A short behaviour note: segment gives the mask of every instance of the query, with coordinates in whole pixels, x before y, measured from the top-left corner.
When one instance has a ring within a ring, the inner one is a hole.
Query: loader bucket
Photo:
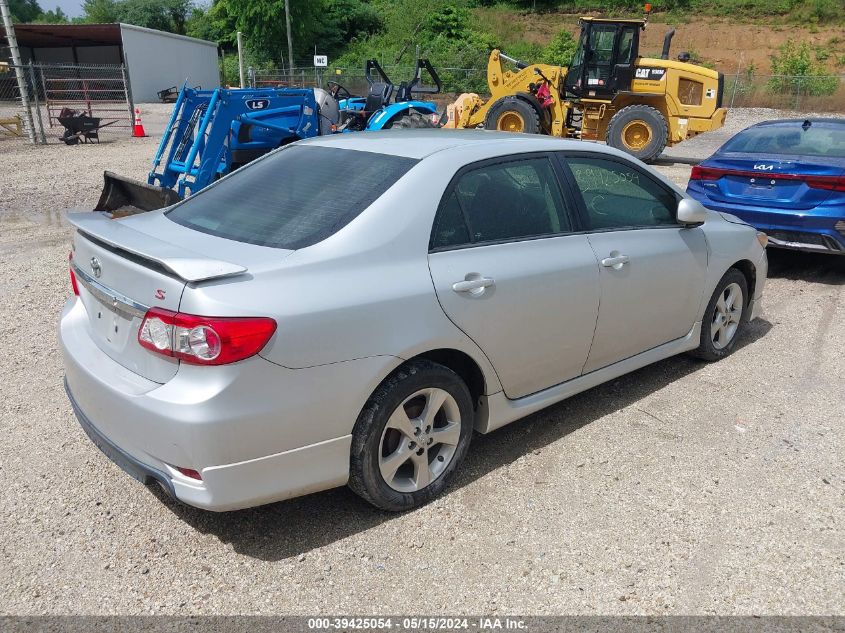
[[[110,212],[115,217],[120,217],[160,209],[179,202],[182,198],[172,189],[150,185],[146,183],[118,175],[108,171],[104,171],[104,186],[100,197],[93,211],[101,211]]]

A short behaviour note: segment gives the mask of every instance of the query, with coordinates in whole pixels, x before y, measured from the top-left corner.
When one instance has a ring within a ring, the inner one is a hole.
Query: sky
[[[44,11],[55,10],[58,5],[69,17],[77,17],[82,15],[82,7],[81,9],[82,0],[39,0],[39,4]]]

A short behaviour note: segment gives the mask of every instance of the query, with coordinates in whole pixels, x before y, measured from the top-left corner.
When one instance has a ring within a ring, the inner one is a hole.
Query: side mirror
[[[696,200],[689,198],[683,198],[679,203],[677,209],[677,221],[682,224],[689,225],[696,225],[704,223],[708,214],[707,209]]]

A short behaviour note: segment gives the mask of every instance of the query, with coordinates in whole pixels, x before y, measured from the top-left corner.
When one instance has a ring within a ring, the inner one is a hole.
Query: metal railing
[[[61,142],[69,139],[68,127],[58,119],[81,114],[96,120],[93,125],[88,121],[89,133],[77,135],[76,142],[94,141],[103,136],[125,136],[130,134],[133,126],[133,106],[126,67],[118,65],[30,64],[20,66],[25,78],[26,99],[22,99],[14,73],[15,68],[11,67],[8,73],[0,74],[0,140],[31,139],[24,123],[31,117],[35,143]]]

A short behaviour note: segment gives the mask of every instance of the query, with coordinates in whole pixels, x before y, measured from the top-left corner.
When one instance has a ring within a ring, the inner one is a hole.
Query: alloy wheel
[[[716,303],[711,328],[711,339],[715,350],[723,349],[730,344],[737,332],[743,311],[744,301],[743,293],[738,283],[731,283],[725,287]]]
[[[386,424],[380,440],[379,467],[383,479],[392,489],[404,493],[416,492],[428,486],[444,472],[454,457],[461,435],[461,416],[457,401],[446,391],[439,388],[427,388],[416,392],[404,400],[391,415]]]

